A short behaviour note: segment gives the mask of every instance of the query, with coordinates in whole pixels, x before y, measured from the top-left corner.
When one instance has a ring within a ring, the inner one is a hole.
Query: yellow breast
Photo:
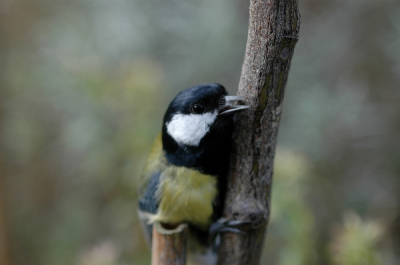
[[[217,181],[215,177],[203,174],[198,171],[182,167],[170,166],[163,171],[161,178],[160,185],[157,191],[157,196],[160,200],[157,214],[152,216],[150,222],[158,221],[173,224],[187,222],[197,226],[200,228],[205,229],[210,225],[213,208],[213,202],[217,194]]]

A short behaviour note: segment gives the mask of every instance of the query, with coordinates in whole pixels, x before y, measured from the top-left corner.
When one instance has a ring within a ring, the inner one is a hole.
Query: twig
[[[156,222],[153,226],[152,245],[152,265],[186,265],[186,250],[188,231],[188,226],[185,224],[181,224],[174,229],[167,229],[163,227],[160,223]]]

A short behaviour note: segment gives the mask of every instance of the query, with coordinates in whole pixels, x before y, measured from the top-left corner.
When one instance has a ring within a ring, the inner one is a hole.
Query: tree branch
[[[153,224],[152,247],[152,265],[186,265],[186,249],[188,234],[188,228],[187,224],[182,223],[177,227],[173,229],[168,229],[163,227],[158,221]]]
[[[234,233],[227,233],[223,234],[219,252],[218,264],[258,264],[260,259],[262,247],[270,212],[270,201],[274,154],[284,92],[294,48],[299,36],[300,16],[298,9],[298,0],[250,0],[250,13],[247,46],[239,86],[238,95],[242,96],[250,106],[250,110],[237,115],[237,128],[234,134],[235,141],[231,158],[227,196],[225,202],[224,217],[233,220],[248,221],[249,225],[243,225],[242,229],[246,231],[246,235]]]

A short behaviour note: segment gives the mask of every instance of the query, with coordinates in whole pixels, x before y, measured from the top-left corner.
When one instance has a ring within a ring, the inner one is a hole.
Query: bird
[[[148,157],[140,180],[138,213],[147,242],[151,243],[152,227],[154,222],[159,222],[170,227],[175,227],[182,223],[187,223],[189,228],[188,258],[192,258],[195,264],[203,263],[210,264],[208,258],[216,232],[223,231],[224,225],[218,222],[222,215],[230,153],[233,141],[232,136],[234,125],[234,114],[245,110],[250,107],[240,103],[244,100],[238,96],[229,96],[224,86],[216,83],[206,83],[184,89],[170,103],[165,113],[161,132],[156,139]],[[234,227],[229,229],[229,224],[225,221],[227,230],[235,231]],[[211,253],[212,259],[216,258]]]

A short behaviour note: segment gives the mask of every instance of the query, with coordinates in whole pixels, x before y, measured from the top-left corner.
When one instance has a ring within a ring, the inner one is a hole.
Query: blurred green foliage
[[[344,220],[344,225],[340,230],[336,232],[334,240],[331,247],[334,264],[346,264],[350,265],[367,264],[369,265],[382,264],[375,248],[377,242],[382,233],[382,228],[379,223],[371,221],[366,222],[362,222],[361,218],[354,213],[347,213]]]
[[[271,200],[271,214],[269,234],[266,245],[267,250],[264,254],[267,264],[294,265],[300,265],[315,264],[316,248],[316,232],[314,228],[314,218],[311,210],[304,200],[304,198],[307,193],[308,182],[310,181],[310,162],[303,156],[288,150],[282,150],[278,149],[276,155],[274,175],[273,192]],[[274,249],[279,255],[270,256],[267,254],[269,248]],[[278,260],[272,260],[273,258]]]
[[[0,5],[0,263],[6,265],[52,265],[149,264],[149,252],[143,240],[136,216],[137,180],[151,143],[160,130],[163,114],[169,102],[182,89],[203,82],[219,82],[235,93],[239,79],[247,36],[248,2],[243,0],[101,1],[77,0],[1,0]],[[400,264],[400,48],[400,3],[394,0],[362,1],[300,0],[302,19],[300,37],[293,59],[285,96],[274,176],[271,217],[262,264]]]

